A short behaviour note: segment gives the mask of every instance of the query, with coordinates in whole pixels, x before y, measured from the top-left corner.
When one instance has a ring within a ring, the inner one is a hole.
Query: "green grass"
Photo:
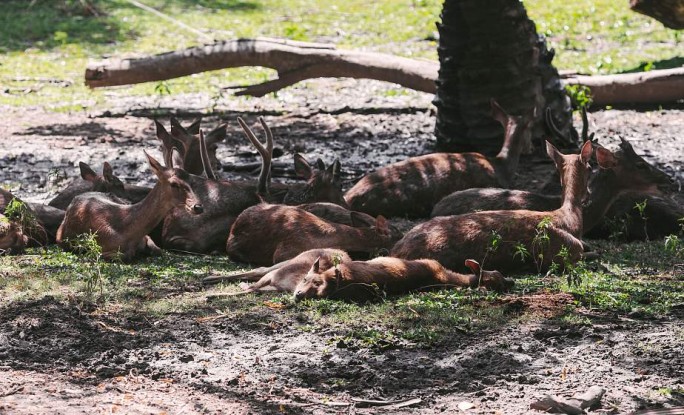
[[[593,324],[585,312],[645,317],[666,315],[684,306],[684,276],[677,266],[683,262],[684,254],[673,255],[667,252],[662,241],[619,245],[607,242],[595,242],[597,248],[605,253],[598,263],[580,264],[575,271],[580,278],[580,284],[569,285],[565,276],[548,276],[530,275],[518,277],[513,293],[502,295],[467,289],[435,291],[383,298],[371,303],[359,304],[330,300],[306,300],[296,304],[290,294],[254,294],[221,298],[206,302],[205,294],[240,291],[236,283],[203,288],[199,280],[210,273],[224,274],[241,268],[224,257],[189,256],[165,253],[162,257],[146,259],[134,264],[107,263],[61,251],[55,247],[44,250],[31,250],[26,256],[0,256],[0,307],[49,295],[62,300],[98,305],[106,309],[161,318],[170,314],[183,313],[200,318],[228,318],[237,324],[260,328],[276,325],[326,336],[332,347],[362,348],[379,350],[407,347],[428,347],[447,342],[454,337],[527,321],[550,319],[562,326],[584,326]],[[536,293],[547,309],[546,313],[538,313],[533,306],[520,308],[515,306],[516,301],[528,299]],[[96,272],[102,284],[89,292],[88,283]],[[574,300],[555,304],[555,297],[569,293]]]
[[[88,60],[109,56],[115,57],[156,53],[197,45],[200,41],[195,33],[181,28],[133,6],[125,0],[93,1],[101,12],[99,16],[88,15],[76,0],[38,0],[31,6],[24,0],[3,1],[3,12],[0,16],[0,79],[6,91],[0,95],[0,105],[21,106],[42,106],[54,111],[77,111],[107,104],[107,100],[120,96],[147,96],[161,93],[157,82],[114,89],[92,91],[83,86],[83,73]],[[439,20],[441,0],[381,0],[373,2],[352,0],[336,4],[319,0],[212,0],[196,1],[174,0],[146,0],[147,4],[217,39],[261,36],[282,37],[300,40],[335,43],[344,48],[365,49],[412,57],[436,59],[435,22]],[[609,0],[568,2],[535,0],[524,2],[540,33],[546,34],[557,53],[556,64],[559,68],[591,73],[610,73],[677,66],[684,63],[676,51],[681,42],[677,31],[666,29],[659,22],[630,11],[626,3]],[[202,92],[217,97],[224,86],[260,82],[273,77],[273,71],[257,68],[239,68],[208,73],[168,81],[164,84],[171,94]],[[47,82],[41,77],[69,81],[71,85]]]

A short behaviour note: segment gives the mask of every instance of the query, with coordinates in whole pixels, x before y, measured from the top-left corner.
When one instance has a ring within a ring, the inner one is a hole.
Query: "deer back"
[[[396,240],[396,236],[392,235],[384,218],[379,217],[373,226],[366,228],[355,228],[325,221],[308,212],[295,207],[280,205],[262,204],[248,208],[240,214],[233,224],[226,246],[226,250],[232,259],[259,265],[268,265],[289,259],[308,249],[319,248],[335,248],[349,251],[368,252],[382,248],[388,249]]]
[[[509,116],[497,104],[493,103],[493,112],[496,107],[495,118],[501,122],[505,129],[504,145],[499,155],[490,159],[479,153],[438,153],[415,157],[383,167],[365,176],[345,194],[345,198],[351,209],[360,211],[373,215],[381,214],[389,216],[427,217],[438,201],[452,192],[469,188],[496,187],[508,187],[515,171],[520,153],[529,130],[529,119]]]

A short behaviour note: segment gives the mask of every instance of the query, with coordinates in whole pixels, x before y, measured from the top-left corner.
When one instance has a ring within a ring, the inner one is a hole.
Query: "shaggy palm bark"
[[[435,133],[440,148],[449,151],[478,151],[494,155],[500,148],[503,141],[502,127],[490,116],[490,99],[495,98],[510,114],[521,115],[529,113],[536,108],[533,136],[534,144],[539,144],[544,137],[543,108],[550,107],[557,126],[569,136],[571,123],[571,111],[570,102],[563,90],[557,70],[551,65],[553,50],[549,51],[543,38],[536,33],[535,25],[528,17],[522,3],[516,0],[445,0],[442,11],[442,23],[438,25],[440,37],[438,52],[440,64],[436,95],[434,103],[438,109]],[[572,146],[576,143],[555,143],[563,147]]]

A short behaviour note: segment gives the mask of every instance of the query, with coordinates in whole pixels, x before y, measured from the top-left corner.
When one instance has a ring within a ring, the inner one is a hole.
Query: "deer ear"
[[[90,166],[83,162],[79,162],[79,167],[81,175],[81,177],[85,180],[90,182],[94,182],[97,180],[98,176]]]
[[[318,158],[316,162],[316,168],[319,170],[324,171],[326,168],[325,164],[321,158]]]
[[[337,181],[340,179],[341,173],[341,164],[339,160],[340,159],[335,159],[332,165],[327,168],[332,172],[333,177],[333,181]]]
[[[318,274],[320,271],[320,255],[314,262],[312,268],[313,272]]]
[[[108,181],[113,181],[114,176],[112,167],[109,162],[105,161],[103,167],[103,177]]]
[[[547,140],[546,143],[546,150],[549,157],[553,160],[556,165],[557,169],[558,168],[562,165],[563,160],[563,156],[556,148],[556,147]]]
[[[313,170],[311,166],[307,160],[303,156],[298,153],[295,153],[294,158],[295,171],[298,176],[304,179],[309,179],[313,174]]]
[[[465,266],[467,266],[475,275],[479,275],[481,270],[480,265],[478,262],[472,259],[469,259],[465,260]]]
[[[491,109],[491,116],[497,121],[505,128],[508,123],[509,116],[506,112],[498,103],[493,97],[490,101]]]
[[[580,151],[580,159],[584,164],[588,163],[591,158],[592,152],[593,154],[593,149],[591,141],[586,141],[582,147]]]
[[[388,223],[385,217],[381,215],[378,215],[376,219],[375,226],[377,232],[381,234],[388,235],[389,235],[390,231],[389,230]]]
[[[168,169],[162,166],[156,159],[151,156],[144,150],[143,151],[146,156],[148,160],[148,162],[152,170],[158,178],[160,180],[166,180],[165,172],[170,169]]]
[[[205,140],[208,147],[222,141],[226,138],[227,134],[227,124],[223,124],[210,132],[205,136]]]
[[[195,135],[199,134],[199,130],[201,125],[202,117],[199,117],[193,121],[192,124],[185,130],[189,133]]]
[[[596,147],[596,157],[599,167],[605,169],[611,169],[617,166],[618,162],[616,158],[613,153],[606,149],[602,147]]]

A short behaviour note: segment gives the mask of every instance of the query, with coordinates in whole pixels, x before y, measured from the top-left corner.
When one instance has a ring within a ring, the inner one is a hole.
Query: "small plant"
[[[549,247],[550,243],[549,228],[552,224],[551,217],[547,216],[542,219],[537,225],[535,231],[535,235],[532,242],[532,257],[535,262],[538,272],[541,272],[544,261],[544,251]]]
[[[76,252],[84,259],[94,264],[94,267],[90,268],[83,275],[85,283],[85,296],[91,299],[96,289],[99,289],[101,298],[103,294],[104,284],[104,279],[102,273],[102,249],[97,240],[97,232],[89,232],[77,236],[66,241],[72,250]]]
[[[154,90],[160,97],[164,95],[170,95],[171,91],[168,83],[164,81],[163,81],[156,83]]]
[[[45,231],[38,221],[34,214],[25,203],[14,197],[6,206],[4,214],[8,221],[15,223],[15,225],[20,227],[21,232],[32,237],[39,235],[42,235],[46,239]]]
[[[593,101],[590,88],[586,86],[582,85],[566,85],[565,88],[567,93],[570,98],[574,108],[579,110],[590,107]]]
[[[643,220],[644,224],[644,233],[646,241],[649,241],[648,232],[647,222],[648,218],[646,214],[647,200],[648,199],[645,199],[641,202],[636,202],[634,208],[638,213],[641,219]]]
[[[514,252],[513,257],[514,259],[518,257],[519,255],[521,262],[525,262],[527,259],[531,257],[531,255],[529,251],[526,246],[522,243],[521,242],[517,242],[514,246]]]
[[[678,235],[671,234],[665,237],[664,244],[666,251],[676,255],[679,254],[682,247],[682,241]]]
[[[481,262],[483,268],[484,266],[488,255],[493,253],[497,251],[503,241],[502,236],[495,230],[491,230],[490,240],[484,256]]]

